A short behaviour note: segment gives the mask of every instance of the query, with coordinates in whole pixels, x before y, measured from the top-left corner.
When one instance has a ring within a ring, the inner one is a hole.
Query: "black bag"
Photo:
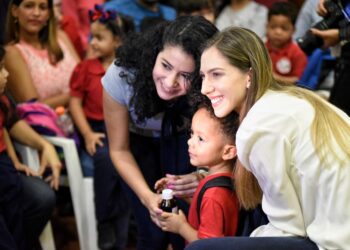
[[[237,230],[236,236],[249,236],[253,230],[260,226],[268,223],[268,219],[260,205],[253,210],[247,210],[241,209],[239,213],[238,225]],[[200,208],[203,196],[205,192],[208,188],[217,187],[224,187],[230,190],[230,191],[234,191],[234,184],[231,178],[226,176],[220,176],[210,180],[203,186],[198,195],[196,207],[197,209],[198,222],[200,223]]]

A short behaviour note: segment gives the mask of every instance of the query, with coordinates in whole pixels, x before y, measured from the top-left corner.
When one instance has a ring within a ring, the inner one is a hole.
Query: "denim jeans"
[[[186,247],[186,250],[245,250],[309,250],[319,250],[316,244],[312,242],[307,238],[297,237],[225,237],[223,238],[215,238],[199,240],[192,243]]]
[[[17,171],[14,167],[12,162],[5,152],[0,155],[0,249],[30,249],[38,240],[38,238],[51,216],[55,205],[55,194],[48,184],[41,179],[36,177],[29,177]]]

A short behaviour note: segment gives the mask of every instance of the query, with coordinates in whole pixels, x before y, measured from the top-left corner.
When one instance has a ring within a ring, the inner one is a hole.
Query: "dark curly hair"
[[[5,54],[5,50],[1,45],[0,47],[0,61],[4,59]]]
[[[192,87],[200,88],[199,72],[201,51],[200,50],[201,45],[205,42],[217,32],[216,27],[202,17],[198,16],[182,16],[171,22],[165,21],[150,29],[143,33],[137,33],[131,34],[127,37],[122,46],[117,49],[117,58],[115,64],[128,70],[120,72],[120,77],[124,78],[128,84],[132,86],[135,91],[130,104],[134,107],[138,122],[142,122],[160,112],[164,111],[167,106],[167,102],[158,97],[152,75],[153,69],[158,53],[163,50],[165,46],[180,46],[187,54],[192,55],[195,61],[195,69],[192,80]],[[130,71],[134,74],[130,77]]]
[[[269,9],[268,16],[268,20],[270,20],[272,16],[278,15],[282,15],[285,16],[290,19],[290,20],[294,27],[298,14],[298,10],[296,5],[292,2],[275,2]]]
[[[226,116],[222,118],[219,118],[215,116],[214,110],[208,97],[197,92],[198,93],[192,93],[190,98],[190,103],[193,115],[197,110],[201,108],[205,108],[213,119],[219,121],[220,125],[221,125],[221,129],[225,136],[226,136],[231,140],[233,144],[235,144],[236,138],[236,134],[240,124],[239,115],[237,112],[233,111]]]

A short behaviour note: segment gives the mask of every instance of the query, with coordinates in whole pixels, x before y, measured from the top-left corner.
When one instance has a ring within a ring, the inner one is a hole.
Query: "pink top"
[[[33,83],[38,93],[40,99],[44,99],[50,97],[64,93],[69,93],[69,81],[72,73],[77,63],[73,56],[71,54],[67,47],[63,42],[59,41],[59,44],[64,54],[64,58],[59,62],[55,66],[50,63],[47,49],[39,49],[35,48],[28,44],[23,41],[21,41],[15,45],[20,51],[29,69],[30,73],[32,77]]]

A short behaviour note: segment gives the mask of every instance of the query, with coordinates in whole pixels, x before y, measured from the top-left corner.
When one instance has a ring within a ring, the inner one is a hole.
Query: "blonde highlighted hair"
[[[48,49],[51,64],[54,64],[62,60],[64,56],[62,51],[59,45],[57,37],[57,26],[54,15],[53,4],[52,0],[47,0],[49,9],[49,19],[47,24],[39,33],[39,39],[42,45]],[[6,35],[5,39],[6,43],[10,43],[14,44],[19,42],[20,40],[19,32],[20,28],[18,20],[12,15],[12,8],[19,7],[23,0],[12,0],[9,5],[7,13],[6,30]]]
[[[212,47],[217,48],[224,57],[234,66],[244,72],[250,72],[251,76],[251,84],[248,90],[245,102],[240,117],[241,122],[258,99],[262,97],[267,90],[272,90],[286,93],[305,100],[313,106],[315,113],[311,130],[312,141],[322,164],[327,162],[327,155],[331,154],[339,161],[350,160],[350,126],[334,109],[330,104],[311,91],[294,86],[290,86],[274,79],[272,71],[272,64],[268,52],[260,38],[253,32],[244,28],[232,27],[221,32],[209,40],[204,49]],[[235,178],[237,194],[242,206],[246,208],[252,208],[261,202],[262,193],[256,179],[251,172],[247,171],[239,162],[236,167]],[[343,153],[338,153],[340,149]],[[336,143],[337,147],[333,147]]]

